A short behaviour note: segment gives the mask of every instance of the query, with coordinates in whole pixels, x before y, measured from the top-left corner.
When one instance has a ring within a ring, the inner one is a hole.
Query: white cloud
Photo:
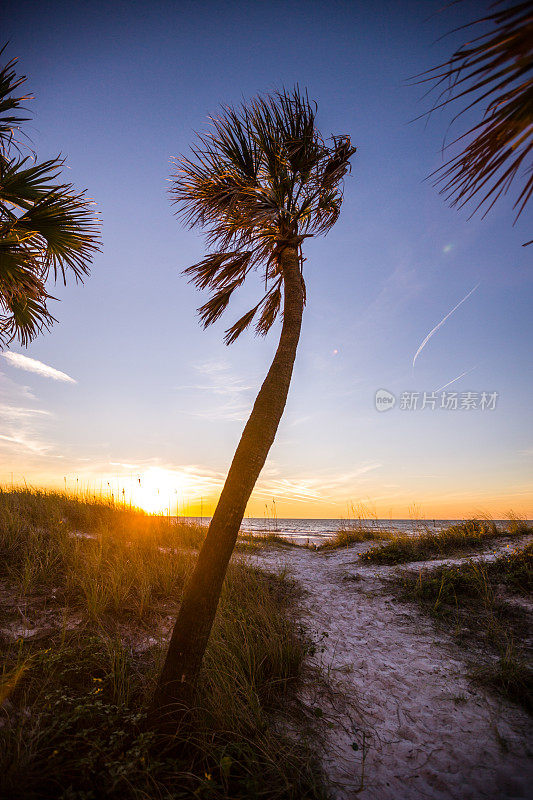
[[[42,362],[19,353],[7,352],[2,354],[5,359],[14,367],[30,372],[32,372],[51,379],[69,383],[77,383],[77,381],[65,373],[58,370]]]
[[[0,470],[4,467],[10,471],[14,468],[16,462],[22,460],[26,461],[30,455],[33,459],[37,456],[50,456],[51,446],[46,440],[46,432],[53,414],[47,410],[36,406],[37,399],[28,391],[28,387],[19,385],[4,374],[0,372]]]
[[[518,454],[522,456],[529,457],[533,456],[533,447],[529,447],[518,451]]]
[[[311,500],[325,502],[325,500],[317,489],[313,488],[311,480],[305,478],[300,480],[287,478],[289,479],[282,479],[262,481],[260,480],[254,488],[252,498],[257,499],[258,497],[265,498],[290,500],[303,502]]]
[[[21,407],[0,403],[0,419],[5,420],[16,421],[31,418],[37,416],[51,416],[51,412],[41,409]]]
[[[253,498],[262,497],[299,501],[331,502],[340,496],[352,491],[360,490],[361,485],[365,483],[367,474],[382,467],[382,463],[376,462],[362,465],[348,473],[324,472],[311,476],[300,475],[286,478],[279,477],[279,469],[273,464],[267,465],[253,491]]]
[[[13,436],[7,436],[0,433],[0,442],[5,444],[16,451],[26,452],[27,451],[34,454],[43,455],[48,451],[48,445],[28,438],[22,434]]]
[[[375,297],[366,306],[356,321],[357,327],[374,330],[376,325],[382,326],[384,322],[389,323],[395,320],[397,314],[401,313],[403,305],[421,292],[421,285],[417,278],[417,271],[407,263],[401,263],[386,277]]]
[[[195,411],[185,410],[186,414],[210,420],[245,421],[248,417],[252,407],[253,399],[253,392],[257,390],[255,386],[245,382],[240,378],[233,375],[229,363],[222,361],[212,361],[195,365],[195,369],[202,377],[203,383],[178,386],[180,390],[195,391]],[[203,403],[204,407],[197,407]]]

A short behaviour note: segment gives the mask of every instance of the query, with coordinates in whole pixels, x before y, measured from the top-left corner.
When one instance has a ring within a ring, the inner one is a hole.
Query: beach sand
[[[399,603],[383,579],[395,568],[362,564],[356,556],[370,545],[319,553],[303,549],[282,550],[266,547],[253,557],[260,567],[271,570],[287,569],[306,590],[302,602],[307,626],[320,644],[316,656],[332,681],[339,702],[320,698],[326,721],[330,720],[324,764],[330,779],[336,785],[335,796],[340,799],[357,797],[363,800],[478,800],[482,798],[504,800],[533,797],[532,720],[520,707],[473,684],[466,678],[465,656],[451,636],[437,629],[431,619],[420,613],[413,604]],[[410,568],[418,570],[434,562],[412,564]],[[454,563],[462,559],[444,559],[437,563]],[[317,703],[317,698],[307,697],[308,703]]]

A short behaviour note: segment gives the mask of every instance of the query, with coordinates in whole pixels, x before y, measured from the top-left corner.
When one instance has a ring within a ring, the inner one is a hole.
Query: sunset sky
[[[514,226],[511,193],[485,219],[447,206],[426,177],[443,162],[442,145],[469,122],[450,128],[451,109],[412,122],[431,106],[422,86],[409,85],[409,78],[445,60],[466,34],[441,35],[485,12],[486,3],[468,1],[448,8],[442,0],[354,2],[228,2],[218,1],[49,3],[8,0],[4,8],[4,38],[36,99],[29,104],[33,119],[26,129],[40,160],[63,154],[69,167],[66,178],[95,199],[103,221],[103,248],[85,285],[53,286],[55,326],[26,349],[16,346],[0,355],[0,481],[113,493],[151,510],[210,515],[242,429],[277,344],[279,325],[264,340],[247,333],[228,349],[222,342],[223,331],[259,292],[259,281],[246,287],[220,323],[203,332],[194,313],[203,298],[179,273],[206,252],[201,233],[184,229],[174,218],[168,192],[172,157],[184,152],[218,107],[298,82],[318,104],[318,125],[324,136],[348,133],[358,149],[345,188],[345,201],[339,222],[327,237],[305,243],[307,300],[301,341],[286,412],[247,513],[259,517],[276,506],[278,517],[344,517],[353,503],[383,517],[419,516],[453,518],[486,512],[500,519],[509,509],[532,518],[533,390],[531,363],[532,254],[531,207]],[[396,395],[395,408],[377,412],[374,395],[381,388]],[[440,408],[442,392],[457,392],[458,408]],[[421,408],[424,393],[437,392],[436,408]],[[415,398],[401,393],[419,393],[417,409],[401,407]],[[477,407],[467,409],[466,391]]]

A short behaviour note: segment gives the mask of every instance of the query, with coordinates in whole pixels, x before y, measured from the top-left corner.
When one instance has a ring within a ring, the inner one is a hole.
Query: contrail
[[[432,336],[459,307],[472,295],[475,290],[479,287],[480,283],[478,283],[447,315],[432,329],[422,342],[415,354],[413,361],[413,368],[418,356]]]
[[[443,390],[461,378],[473,371],[476,367],[477,366],[475,366],[470,369],[464,372],[444,385],[438,389],[435,390],[435,394]]]

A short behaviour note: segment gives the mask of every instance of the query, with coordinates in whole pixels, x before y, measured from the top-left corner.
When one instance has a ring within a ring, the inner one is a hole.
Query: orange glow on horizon
[[[531,492],[508,487],[498,493],[494,488],[453,491],[450,485],[424,492],[415,492],[412,487],[398,485],[387,491],[378,479],[366,487],[363,494],[360,487],[322,487],[320,478],[297,480],[265,477],[259,480],[246,509],[246,517],[264,518],[331,519],[369,518],[390,519],[462,519],[487,515],[495,519],[505,519],[510,512],[531,519],[533,513]],[[195,467],[168,467],[152,465],[116,464],[121,469],[113,474],[106,472],[93,472],[63,477],[42,474],[13,480],[6,475],[0,476],[0,481],[7,490],[11,485],[62,490],[73,494],[112,500],[117,503],[139,508],[148,513],[192,517],[209,517],[213,514],[225,478],[223,474]]]

